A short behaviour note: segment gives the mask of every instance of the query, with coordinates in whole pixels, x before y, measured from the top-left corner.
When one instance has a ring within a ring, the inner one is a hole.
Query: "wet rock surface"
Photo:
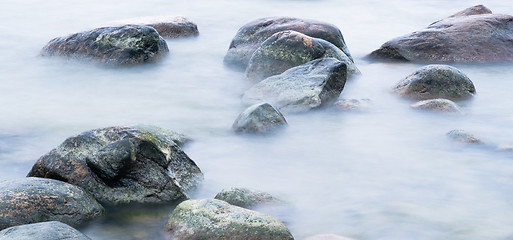
[[[423,100],[411,105],[412,108],[427,111],[435,112],[456,113],[462,113],[461,109],[459,108],[457,104],[450,100],[444,99],[430,99],[428,100]]]
[[[0,231],[0,240],[44,240],[91,240],[91,239],[77,230],[73,228],[66,224],[56,221],[47,222],[30,224],[11,227]]]
[[[462,144],[483,144],[482,140],[478,138],[472,134],[460,129],[456,129],[448,132],[446,135],[451,139]]]
[[[142,25],[152,27],[159,33],[159,35],[165,38],[180,38],[195,37],[199,35],[199,31],[197,25],[185,17],[181,16],[155,16],[153,17],[145,17],[129,19],[121,20],[111,23],[114,24],[124,25],[128,24],[137,25]]]
[[[134,25],[127,25],[116,27],[104,27],[77,33],[64,37],[53,38],[42,50],[40,55],[48,57],[53,56],[62,56],[93,61],[108,65],[132,65],[153,62],[169,52],[168,47],[165,41],[154,28],[146,26]]]
[[[232,188],[228,189],[224,189],[215,196],[215,199],[217,199],[225,201],[232,205],[244,208],[252,208],[259,205],[268,204],[280,204],[283,202],[268,193],[249,189],[247,188]]]
[[[257,50],[253,54],[246,70],[246,76],[253,81],[259,81],[271,76],[280,74],[289,69],[303,64],[316,59],[325,58],[335,58],[343,62],[347,65],[348,76],[359,72],[350,58],[343,52],[334,45],[322,39],[317,38],[313,38],[304,34],[294,31],[283,31],[273,35],[263,42]]]
[[[513,16],[502,14],[491,14],[491,11],[483,6],[475,6],[457,13],[449,17],[433,23],[426,28],[391,40],[383,44],[380,49],[376,50],[369,55],[370,59],[385,60],[401,60],[419,62],[456,62],[475,63],[498,62],[513,61]]]
[[[197,166],[180,148],[172,139],[173,135],[166,135],[167,131],[162,132],[128,127],[111,127],[88,131],[67,139],[59,146],[40,158],[33,167],[28,176],[51,178],[61,180],[79,186],[92,193],[97,200],[108,205],[136,203],[150,203],[155,204],[172,202],[188,198],[188,194],[202,181],[203,175]]]
[[[419,69],[415,72],[399,82],[394,88],[394,91],[401,96],[412,99],[421,100],[441,98],[452,100],[464,100],[473,96],[476,92],[474,85],[470,79],[461,71],[453,67],[446,65],[429,65]]]
[[[266,39],[279,32],[290,30],[299,32],[314,38],[320,38],[333,44],[348,56],[352,60],[351,56],[343,38],[341,31],[334,25],[313,20],[301,19],[289,17],[268,17],[255,20],[241,27],[231,42],[229,49],[224,59],[225,64],[245,70],[254,52]]]
[[[237,240],[256,239],[283,240],[294,239],[289,231],[282,222],[270,216],[261,213],[231,205],[224,201],[213,199],[205,199],[203,200],[190,200],[180,203],[171,214],[169,219],[165,225],[165,230],[167,234],[167,239],[230,239]]]
[[[340,99],[336,101],[333,105],[334,108],[339,110],[350,111],[361,111],[369,108],[369,107],[371,100],[366,98],[362,99]]]
[[[91,195],[80,188],[73,185],[52,179],[34,178],[25,178],[21,179],[0,182],[0,229],[19,225],[49,221],[59,221],[74,226],[85,223],[102,215],[103,213],[103,207]]]
[[[267,103],[262,103],[260,104],[256,104],[248,108],[241,113],[234,122],[232,127],[235,132],[240,133],[270,133],[275,131],[283,127],[287,126],[287,121],[279,110]]]
[[[270,77],[258,83],[244,93],[243,102],[248,105],[263,102],[268,102],[274,106],[281,110],[294,111],[303,111],[327,105],[336,101],[344,87],[347,77],[346,64],[333,58],[326,58],[322,59],[318,59],[290,69],[279,75]]]

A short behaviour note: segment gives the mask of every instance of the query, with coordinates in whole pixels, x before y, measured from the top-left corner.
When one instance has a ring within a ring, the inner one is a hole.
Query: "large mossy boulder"
[[[215,199],[206,199],[202,200],[190,200],[180,203],[171,214],[169,219],[165,225],[165,229],[168,239],[220,239],[243,240],[255,240],[259,239],[274,240],[290,240],[294,238],[284,224],[277,219],[268,215],[243,208],[228,204],[227,202]]]
[[[338,98],[345,85],[347,74],[347,66],[345,63],[333,58],[318,59],[290,69],[279,75],[270,77],[258,83],[244,93],[243,100],[245,104],[253,104],[261,102],[267,102],[281,110],[294,111],[304,111],[330,104]]]
[[[274,34],[262,43],[258,49],[253,53],[246,70],[246,76],[253,81],[259,81],[271,76],[280,74],[289,69],[306,63],[316,59],[325,58],[335,58],[345,63],[347,67],[348,76],[359,72],[352,61],[345,53],[329,42],[319,38],[314,38],[295,31],[283,31]]]
[[[399,82],[394,88],[394,92],[404,97],[419,100],[423,100],[441,98],[452,100],[462,100],[470,98],[474,96],[476,92],[473,82],[462,72],[456,68],[446,65],[429,65],[419,69]]]
[[[33,167],[28,176],[52,178],[64,181],[79,186],[92,193],[98,201],[110,205],[137,203],[167,203],[188,198],[188,193],[196,187],[203,179],[203,175],[197,166],[181,149],[167,132],[149,128],[144,129],[127,127],[110,127],[85,132],[67,139],[59,146],[40,158]]]
[[[137,25],[143,25],[147,26],[152,27],[159,33],[159,35],[165,38],[180,38],[195,37],[199,35],[198,28],[196,24],[185,17],[181,16],[154,16],[152,17],[146,17],[136,18],[121,20],[111,23],[114,24],[120,24],[124,25],[128,24]]]
[[[348,56],[352,60],[351,56],[342,35],[341,31],[334,25],[313,20],[301,19],[289,17],[268,17],[255,20],[241,27],[236,34],[231,43],[223,62],[227,65],[239,68],[242,70],[246,69],[250,59],[258,47],[268,38],[274,34],[283,31],[291,30],[299,32],[314,38],[320,38],[333,44]]]
[[[268,193],[260,191],[253,190],[246,188],[231,188],[229,189],[224,189],[215,196],[215,199],[226,201],[230,204],[240,207],[247,208],[251,208],[255,207],[259,205],[276,204],[283,204],[283,202],[277,198]]]
[[[483,6],[476,6],[457,13],[450,17],[438,21],[431,24],[425,29],[414,32],[391,40],[383,44],[380,48],[369,55],[370,58],[380,60],[403,60],[417,62],[455,62],[476,63],[496,62],[513,61],[513,16],[502,14],[491,14],[491,11]]]
[[[63,182],[51,179],[35,178],[25,178],[13,180],[0,182],[0,229],[19,225],[49,221],[59,221],[74,226],[79,225],[103,215],[103,207],[95,200],[93,196],[76,186]]]
[[[287,126],[287,122],[281,112],[270,104],[268,103],[260,103],[249,107],[240,114],[235,121],[232,126],[235,132],[240,133],[259,133],[263,134],[267,133],[271,133],[275,131],[280,128]]]
[[[127,25],[116,27],[103,27],[88,31],[76,33],[65,37],[59,37],[52,40],[43,48],[40,54],[42,56],[62,56],[89,60],[109,65],[134,65],[144,63],[153,62],[169,52],[168,47],[165,41],[154,28],[146,26],[134,25]]]
[[[91,240],[91,239],[77,230],[73,228],[66,224],[56,221],[49,221],[51,222],[46,222],[30,224],[15,226],[0,231],[0,240]]]

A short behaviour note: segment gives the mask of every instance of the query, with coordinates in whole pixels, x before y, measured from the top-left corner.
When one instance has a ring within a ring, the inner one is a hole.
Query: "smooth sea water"
[[[247,1],[209,0],[173,1],[122,1],[2,0],[0,11],[0,181],[24,177],[38,158],[71,136],[90,129],[121,125],[151,124],[184,133],[195,140],[183,148],[203,171],[206,180],[193,198],[211,198],[223,188],[246,187],[268,192],[290,203],[290,208],[270,213],[283,220],[297,240],[316,234],[332,233],[361,240],[422,240],[462,239],[513,240],[513,152],[495,151],[497,145],[513,145],[513,64],[451,64],[467,74],[476,86],[477,94],[472,100],[458,103],[466,114],[460,115],[434,114],[412,110],[409,106],[412,102],[398,98],[390,90],[394,84],[425,64],[401,63],[375,63],[364,60],[364,56],[392,38],[421,29],[437,20],[474,5],[483,4],[496,13],[513,14],[513,3],[506,1],[371,1],[339,1],[331,0],[307,1],[265,0]],[[285,114],[289,127],[271,136],[247,136],[233,134],[231,126],[237,115],[245,109],[240,97],[252,84],[240,73],[223,66],[223,58],[232,38],[241,26],[257,18],[268,16],[290,16],[324,21],[339,27],[362,75],[347,82],[340,99],[370,99],[368,107],[356,112],[324,109],[298,114]],[[52,38],[90,29],[126,18],[183,15],[198,25],[200,35],[196,39],[166,40],[171,53],[159,63],[127,68],[114,68],[57,58],[47,59],[38,56],[40,49]],[[105,218],[79,229],[93,239],[162,239],[161,230],[168,213],[172,210],[171,206],[130,212],[113,210]],[[462,145],[451,141],[445,134],[452,129],[463,129],[476,135],[488,144],[480,147]]]

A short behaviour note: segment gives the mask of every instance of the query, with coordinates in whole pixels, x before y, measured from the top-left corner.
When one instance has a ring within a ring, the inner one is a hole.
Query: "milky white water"
[[[199,166],[205,174],[204,184],[193,198],[211,198],[222,189],[234,186],[248,187],[268,192],[290,203],[291,208],[275,214],[283,219],[297,240],[319,233],[332,233],[361,240],[436,239],[513,239],[513,153],[493,151],[496,144],[513,144],[513,69],[511,64],[477,65],[453,65],[467,74],[474,83],[478,94],[472,100],[458,103],[466,114],[462,116],[422,113],[409,108],[411,102],[400,99],[389,91],[394,84],[423,65],[403,63],[369,63],[362,58],[389,39],[426,27],[430,23],[476,4],[483,4],[496,13],[513,14],[513,3],[501,0],[485,1],[338,1],[334,0],[304,1],[257,0],[253,1],[203,0],[179,1],[162,0],[134,1],[91,0],[87,1],[31,0],[2,0],[0,8],[0,180],[25,177],[33,164],[40,156],[58,145],[66,138],[87,130],[117,125],[152,124],[184,133],[195,140],[183,149]],[[240,102],[243,92],[251,86],[242,73],[223,67],[223,57],[238,28],[248,22],[265,16],[290,16],[324,21],[339,26],[362,76],[347,83],[341,98],[371,98],[369,108],[360,112],[347,112],[329,109],[286,115],[289,127],[275,135],[260,137],[234,135],[231,124],[245,107]],[[84,63],[38,57],[39,50],[52,38],[90,29],[121,19],[163,15],[183,15],[199,25],[200,37],[183,40],[167,40],[171,54],[159,63],[128,68],[106,68]],[[160,239],[159,233],[169,209],[151,209],[131,217],[115,215],[80,229],[93,239]],[[449,140],[444,134],[453,129],[464,129],[482,138],[489,145],[481,147],[462,146]]]

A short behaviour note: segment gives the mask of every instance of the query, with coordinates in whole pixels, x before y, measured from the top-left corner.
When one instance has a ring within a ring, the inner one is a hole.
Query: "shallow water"
[[[0,180],[24,177],[38,158],[68,137],[90,129],[118,125],[152,124],[184,133],[195,140],[183,149],[199,166],[205,174],[204,185],[193,198],[212,197],[223,188],[242,186],[269,192],[289,202],[292,208],[274,214],[286,222],[297,240],[318,233],[333,233],[362,240],[415,239],[513,239],[513,153],[493,151],[494,145],[513,144],[513,69],[510,64],[474,65],[454,65],[466,73],[475,84],[478,94],[471,100],[459,104],[466,113],[462,116],[430,114],[409,109],[410,102],[398,98],[389,91],[394,84],[423,65],[400,63],[369,63],[362,58],[391,38],[414,31],[463,9],[483,2],[465,1],[340,1],[330,0],[308,1],[227,1],[104,1],[94,0],[83,2],[50,0],[44,1],[24,1],[4,0],[0,9],[0,74],[1,78],[0,91]],[[239,136],[232,133],[231,124],[245,107],[240,102],[242,93],[251,86],[242,74],[224,67],[222,61],[229,44],[239,27],[252,20],[267,16],[290,16],[320,20],[337,25],[341,30],[362,76],[347,83],[341,98],[371,98],[369,108],[359,112],[347,112],[329,109],[300,114],[287,114],[288,128],[275,135],[262,137]],[[199,25],[200,37],[184,40],[167,40],[171,53],[159,63],[129,68],[106,68],[80,62],[37,57],[38,52],[51,38],[89,29],[120,19],[163,15],[183,15]],[[161,227],[170,208],[115,214],[80,229],[93,239],[159,239]],[[480,147],[463,146],[450,141],[444,134],[453,129],[464,129],[477,135],[490,145]],[[513,3],[498,0],[484,2],[493,12],[513,14]]]

